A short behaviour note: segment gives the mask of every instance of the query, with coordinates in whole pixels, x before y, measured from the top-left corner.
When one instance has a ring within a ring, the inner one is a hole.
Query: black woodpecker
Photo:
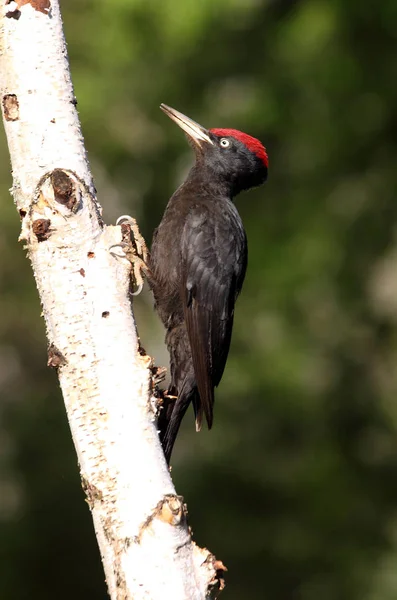
[[[161,109],[183,129],[195,151],[196,160],[185,181],[171,197],[161,221],[153,236],[150,261],[151,283],[157,311],[166,329],[166,342],[170,355],[170,367],[171,383],[167,394],[177,399],[164,408],[165,413],[159,419],[160,437],[168,464],[182,418],[191,402],[194,408],[197,432],[201,427],[204,415],[210,429],[213,423],[214,389],[219,384],[223,374],[231,341],[235,303],[243,285],[247,264],[247,242],[244,227],[232,199],[240,192],[261,184],[267,179],[268,159],[266,150],[260,141],[235,129],[206,129],[174,109],[162,104]]]

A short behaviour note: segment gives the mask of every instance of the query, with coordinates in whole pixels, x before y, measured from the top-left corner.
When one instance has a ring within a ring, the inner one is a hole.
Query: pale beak
[[[184,115],[178,111],[164,104],[161,104],[160,107],[178,126],[182,128],[192,141],[199,146],[201,146],[201,142],[205,142],[213,145],[214,143],[211,139],[208,130],[207,130],[191,119]]]

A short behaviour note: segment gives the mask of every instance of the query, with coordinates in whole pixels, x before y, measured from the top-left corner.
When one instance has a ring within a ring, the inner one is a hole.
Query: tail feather
[[[195,394],[192,392],[186,395],[182,391],[177,400],[170,416],[168,422],[164,435],[160,437],[165,457],[169,465],[172,452],[179,429],[183,418],[192,399]]]
[[[160,438],[166,459],[169,464],[172,451],[182,420],[190,403],[193,404],[196,422],[196,431],[200,430],[203,418],[203,404],[198,391],[197,383],[187,331],[184,322],[167,331],[166,341],[170,354],[170,361],[171,383],[168,394],[178,397],[175,402],[166,404],[158,422],[158,426],[160,430]],[[206,415],[209,426],[211,422]]]

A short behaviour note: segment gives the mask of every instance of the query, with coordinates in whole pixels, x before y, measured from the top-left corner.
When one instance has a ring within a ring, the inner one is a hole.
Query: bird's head
[[[206,129],[178,111],[161,103],[161,109],[184,130],[196,154],[196,169],[208,171],[208,176],[215,177],[229,185],[231,192],[233,196],[243,190],[260,185],[267,179],[268,165],[268,156],[265,148],[259,140],[235,129]]]

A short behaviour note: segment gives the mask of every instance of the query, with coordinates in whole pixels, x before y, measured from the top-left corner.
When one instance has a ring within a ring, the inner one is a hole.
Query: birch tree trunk
[[[22,220],[21,240],[25,242],[42,303],[49,345],[49,364],[57,369],[80,468],[82,481],[92,515],[111,600],[144,599],[200,600],[216,594],[221,582],[218,569],[222,567],[207,550],[198,548],[191,539],[182,498],[176,494],[157,436],[149,356],[141,356],[129,295],[131,263],[114,256],[108,249],[122,240],[122,227],[104,225],[85,152],[70,75],[58,0],[5,0],[0,18],[0,88],[3,117],[12,163],[14,200]]]

